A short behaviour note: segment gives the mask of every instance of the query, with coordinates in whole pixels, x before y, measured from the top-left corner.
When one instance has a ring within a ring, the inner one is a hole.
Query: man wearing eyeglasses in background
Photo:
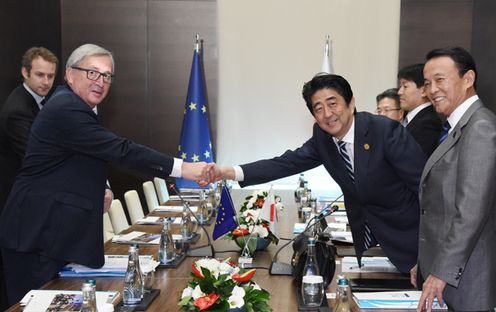
[[[434,108],[426,96],[424,90],[424,79],[423,72],[424,64],[415,64],[404,67],[398,72],[399,86],[398,93],[400,97],[400,106],[407,113],[404,122],[406,128],[420,146],[427,156],[430,156],[434,150],[438,145],[438,139],[442,129],[442,123]]]
[[[98,46],[88,43],[73,51],[66,64],[65,77],[67,84],[58,88],[33,123],[24,161],[0,218],[0,245],[4,262],[4,269],[9,305],[18,302],[29,290],[38,288],[55,277],[62,267],[69,262],[73,262],[95,268],[101,267],[104,263],[102,214],[108,163],[139,171],[150,176],[166,177],[171,176],[195,180],[201,185],[207,184],[202,178],[202,173],[207,163],[187,163],[120,137],[101,126],[93,109],[102,102],[108,93],[113,79],[114,63],[112,53]]]
[[[386,90],[378,95],[377,95],[376,99],[377,105],[377,114],[384,116],[397,121],[403,123],[405,112],[401,109],[400,105],[400,101],[398,93],[398,89],[394,88]]]

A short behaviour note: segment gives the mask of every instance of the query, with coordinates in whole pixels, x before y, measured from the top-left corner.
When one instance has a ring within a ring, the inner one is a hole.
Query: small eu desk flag
[[[178,157],[188,162],[198,162],[202,161],[209,162],[214,162],[208,119],[207,100],[205,95],[203,73],[200,55],[200,44],[199,36],[197,35],[191,71],[182,127],[180,143],[178,150]],[[175,181],[179,188],[201,188],[196,182],[179,178]]]
[[[223,186],[220,203],[217,213],[217,216],[213,233],[213,239],[215,240],[222,236],[233,229],[237,228],[237,223],[235,217],[235,212],[230,194],[228,188],[225,186]]]

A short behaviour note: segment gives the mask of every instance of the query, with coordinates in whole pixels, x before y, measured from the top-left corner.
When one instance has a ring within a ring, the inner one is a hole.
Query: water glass
[[[305,207],[303,208],[302,209],[302,223],[306,223],[311,219],[312,209],[309,207]]]
[[[155,277],[154,270],[152,270],[148,272],[143,272],[144,284],[144,289],[145,293],[150,293],[153,288],[154,281]]]
[[[302,294],[303,302],[305,306],[315,306],[313,307],[321,306],[324,296],[324,285],[322,276],[314,275],[309,275],[307,276],[303,276],[302,281]]]

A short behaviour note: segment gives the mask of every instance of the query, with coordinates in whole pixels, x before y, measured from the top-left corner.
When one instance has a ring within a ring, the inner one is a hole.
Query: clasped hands
[[[202,188],[209,184],[223,179],[234,179],[234,169],[231,167],[221,167],[214,163],[197,162],[193,163],[188,163],[184,162],[182,166],[182,177],[186,179],[192,180],[198,183]]]

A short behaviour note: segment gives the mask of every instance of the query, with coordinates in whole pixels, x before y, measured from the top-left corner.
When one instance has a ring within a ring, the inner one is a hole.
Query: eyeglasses
[[[110,84],[114,75],[110,73],[102,73],[98,71],[90,69],[80,68],[81,67],[72,66],[71,68],[82,71],[84,71],[87,73],[87,77],[89,80],[96,81],[102,76],[104,82]]]
[[[383,109],[377,109],[376,112],[378,114],[387,113],[391,111],[398,111],[401,109],[399,108],[385,108]]]

